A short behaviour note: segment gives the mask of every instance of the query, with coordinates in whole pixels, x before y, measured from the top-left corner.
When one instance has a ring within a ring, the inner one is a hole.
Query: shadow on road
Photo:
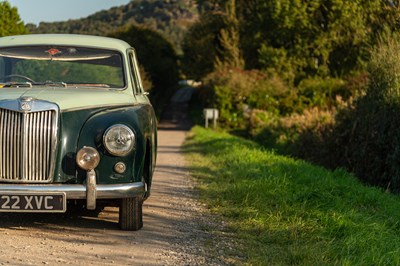
[[[25,227],[38,228],[45,228],[54,225],[89,229],[90,228],[97,228],[118,229],[118,208],[107,208],[100,213],[94,211],[80,210],[68,209],[66,213],[51,213],[47,214],[43,213],[0,213],[0,228],[7,228],[12,229]],[[117,220],[114,220],[116,216]]]

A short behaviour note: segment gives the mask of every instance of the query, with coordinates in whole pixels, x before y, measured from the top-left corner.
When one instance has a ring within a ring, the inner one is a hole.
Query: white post
[[[208,120],[210,120],[210,118],[213,122],[213,128],[216,128],[217,124],[217,120],[219,116],[219,111],[216,109],[207,108],[203,110],[203,114],[205,119],[205,128],[208,128]]]

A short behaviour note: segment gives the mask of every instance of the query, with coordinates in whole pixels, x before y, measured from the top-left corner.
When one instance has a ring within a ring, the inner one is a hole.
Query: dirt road
[[[159,143],[157,167],[154,179],[152,195],[144,204],[144,227],[139,231],[133,232],[119,231],[118,226],[118,208],[106,208],[97,218],[80,212],[68,212],[64,214],[0,214],[0,265],[52,265],[59,264],[82,265],[217,265],[226,264],[225,251],[228,246],[224,239],[207,232],[214,231],[219,231],[219,225],[207,216],[203,206],[196,200],[195,193],[193,189],[194,185],[181,153],[180,147],[186,136],[186,131],[174,125],[170,116],[167,123],[161,125],[159,132]],[[208,258],[212,249],[212,257]]]

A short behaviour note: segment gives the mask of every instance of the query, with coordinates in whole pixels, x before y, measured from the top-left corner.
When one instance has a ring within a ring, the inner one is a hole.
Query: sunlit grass
[[[194,176],[200,181],[199,189],[203,198],[213,212],[220,213],[228,223],[230,228],[241,241],[242,245],[238,247],[246,257],[246,263],[254,265],[380,265],[400,265],[400,198],[371,187],[366,187],[345,171],[339,170],[332,172],[305,162],[277,155],[261,148],[252,142],[226,134],[195,127],[190,138],[185,145],[187,160],[191,165]]]

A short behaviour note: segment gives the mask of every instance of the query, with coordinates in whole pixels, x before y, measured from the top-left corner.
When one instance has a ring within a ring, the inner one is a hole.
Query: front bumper
[[[120,184],[98,185],[94,182],[90,182],[85,185],[79,184],[40,184],[35,185],[31,184],[0,184],[0,193],[12,194],[15,193],[41,193],[45,194],[49,192],[62,192],[66,194],[66,200],[82,199],[86,199],[86,207],[88,210],[92,210],[96,209],[96,199],[116,199],[136,197],[145,195],[145,186],[143,182],[128,183]]]
[[[10,194],[15,193],[41,193],[45,194],[47,192],[62,192],[66,194],[66,200],[82,199],[86,199],[86,208],[90,210],[96,209],[96,199],[113,199],[130,198],[140,196],[145,196],[146,189],[144,183],[140,182],[116,184],[111,184],[105,185],[96,183],[96,175],[94,170],[87,171],[86,184],[0,184],[0,193],[6,193]]]
[[[36,193],[44,192],[42,193],[51,192],[66,192],[66,199],[86,199],[87,195],[87,189],[86,185],[80,184],[21,184],[0,184],[0,192],[38,192]],[[145,187],[143,182],[134,182],[136,183],[113,184],[108,185],[96,184],[96,199],[110,199],[127,198],[139,196],[145,194]]]

